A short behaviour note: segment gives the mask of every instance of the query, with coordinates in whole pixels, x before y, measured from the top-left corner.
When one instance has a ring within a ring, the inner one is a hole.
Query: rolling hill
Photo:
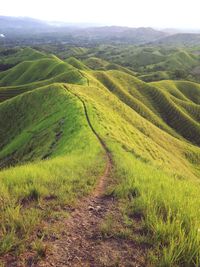
[[[87,264],[103,264],[104,260],[97,252],[111,253],[114,261],[127,264],[131,262],[144,267],[146,262],[158,266],[197,266],[200,260],[199,241],[198,235],[200,214],[199,210],[200,144],[200,85],[194,82],[169,80],[146,83],[135,76],[135,72],[115,62],[85,56],[82,60],[72,57],[62,60],[55,56],[30,50],[30,54],[36,55],[24,59],[14,67],[0,73],[0,123],[1,127],[0,142],[1,146],[0,159],[1,206],[0,210],[3,215],[0,219],[0,258],[5,264],[10,264],[9,260],[19,264],[28,249],[36,258],[39,267],[41,259],[38,255],[44,253],[43,264],[53,262],[57,267],[62,260],[76,267],[76,258],[69,260],[65,248],[72,253],[77,253],[80,260]],[[180,51],[176,56],[177,61],[182,59],[189,64],[193,65],[195,58]],[[70,238],[69,233],[61,232],[61,223],[66,229],[70,229],[75,241],[66,242]],[[157,55],[152,59],[155,64],[165,56]],[[124,247],[130,250],[130,255],[123,256]],[[53,252],[47,251],[43,247],[51,245]],[[12,253],[17,246],[19,258]],[[53,231],[58,231],[58,237],[52,238]],[[133,259],[136,247],[138,256]]]
[[[198,46],[192,48],[188,47],[170,46],[164,46],[142,45],[138,46],[130,45],[112,45],[99,45],[91,48],[79,55],[72,54],[77,58],[93,69],[99,70],[118,69],[124,72],[126,68],[129,72],[132,71],[132,75],[136,76],[145,81],[145,82],[149,82],[163,80],[178,80],[178,79],[194,81],[195,82],[199,82],[199,50]],[[64,58],[64,53],[60,53],[58,49],[55,53],[62,58]],[[113,64],[117,64],[115,68]],[[110,64],[112,68],[108,68]],[[121,67],[125,68],[123,71]]]

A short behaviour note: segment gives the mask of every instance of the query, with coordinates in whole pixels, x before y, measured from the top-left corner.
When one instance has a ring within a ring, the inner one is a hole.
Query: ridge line
[[[78,98],[81,103],[82,103],[86,119],[89,126],[92,132],[96,137],[99,142],[105,153],[106,159],[106,166],[103,175],[100,177],[99,182],[95,189],[94,190],[93,194],[95,197],[99,197],[102,195],[106,185],[106,179],[109,175],[111,171],[112,165],[113,165],[112,160],[111,154],[107,146],[103,140],[94,128],[90,120],[88,113],[87,107],[84,100],[78,95],[70,90],[67,86],[68,85],[64,84],[64,89],[71,93],[73,95],[77,98]]]

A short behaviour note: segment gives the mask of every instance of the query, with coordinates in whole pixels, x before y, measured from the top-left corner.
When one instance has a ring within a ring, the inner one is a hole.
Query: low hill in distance
[[[200,43],[200,34],[198,33],[178,33],[173,35],[165,37],[155,42],[157,44],[165,45],[180,46],[190,46],[199,45]]]

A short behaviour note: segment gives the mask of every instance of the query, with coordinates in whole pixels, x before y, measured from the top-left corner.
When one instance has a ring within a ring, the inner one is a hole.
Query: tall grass
[[[117,168],[116,174],[120,182],[113,192],[119,199],[127,199],[126,209],[129,215],[141,216],[144,224],[144,229],[155,250],[158,259],[155,266],[194,266],[196,267],[200,265],[200,199],[199,194],[200,186],[199,181],[195,181],[186,179],[182,179],[169,175],[153,166],[142,162],[129,153],[127,153],[120,148],[116,150],[115,156],[115,160]]]
[[[153,261],[153,266],[199,266],[200,262],[200,208],[200,199],[199,195],[200,185],[198,180],[199,174],[197,165],[199,164],[199,148],[177,138],[173,137],[149,123],[143,118],[126,106],[121,104],[119,100],[101,89],[93,87],[77,91],[82,97],[86,99],[89,111],[89,115],[96,130],[103,138],[112,153],[115,166],[115,175],[117,186],[114,186],[114,194],[125,203],[124,210],[130,217],[135,216],[139,217],[144,228],[143,230],[152,246],[157,261]]]
[[[103,171],[105,163],[104,152],[101,146],[92,132],[87,122],[82,104],[78,99],[66,91],[62,86],[52,85],[52,86],[32,92],[22,96],[19,96],[1,105],[1,113],[3,122],[3,114],[7,114],[15,107],[19,112],[13,113],[12,119],[5,121],[3,131],[5,138],[2,137],[2,141],[9,143],[9,139],[17,140],[18,149],[13,149],[18,152],[18,159],[23,165],[5,169],[0,172],[0,255],[4,254],[13,250],[16,253],[20,253],[29,243],[31,239],[36,239],[34,234],[41,225],[41,221],[50,217],[56,212],[67,205],[74,205],[77,199],[89,193],[92,189]],[[54,148],[45,160],[32,157],[33,162],[26,164],[23,157],[27,155],[27,148],[29,143],[31,143],[31,153],[35,153],[38,149],[45,152],[44,147],[50,148],[53,141]],[[22,137],[18,139],[18,135],[26,138],[28,127],[33,133],[34,129],[37,136],[41,137],[40,133],[49,132],[44,139],[40,138],[36,139],[34,134],[31,142]],[[58,131],[62,133],[59,140],[55,143],[58,124],[60,125]],[[26,112],[26,120],[23,115],[24,109]],[[23,106],[28,104],[26,110]],[[47,142],[50,136],[51,142]],[[46,101],[42,104],[44,97]],[[39,121],[34,122],[34,118]],[[40,117],[34,115],[37,113]],[[28,106],[31,102],[32,106]],[[8,126],[12,124],[12,128]]]
[[[9,169],[1,172],[0,177],[1,184],[0,191],[0,254],[3,254],[14,249],[19,252],[30,238],[32,232],[44,218],[54,212],[54,208],[59,207],[63,207],[66,205],[74,205],[77,198],[84,196],[93,188],[97,180],[97,178],[103,170],[104,164],[102,156],[95,149],[84,156],[76,155],[58,157],[54,159]]]

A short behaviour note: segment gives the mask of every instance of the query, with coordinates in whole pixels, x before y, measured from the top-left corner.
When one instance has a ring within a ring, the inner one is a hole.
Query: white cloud
[[[50,0],[1,0],[0,15],[25,16],[33,17],[46,20],[54,20],[72,22],[90,22],[110,24],[120,25],[137,26],[169,27],[196,28],[200,28],[199,12],[200,8],[200,1],[198,0],[152,0],[74,0],[58,0],[54,1]]]

